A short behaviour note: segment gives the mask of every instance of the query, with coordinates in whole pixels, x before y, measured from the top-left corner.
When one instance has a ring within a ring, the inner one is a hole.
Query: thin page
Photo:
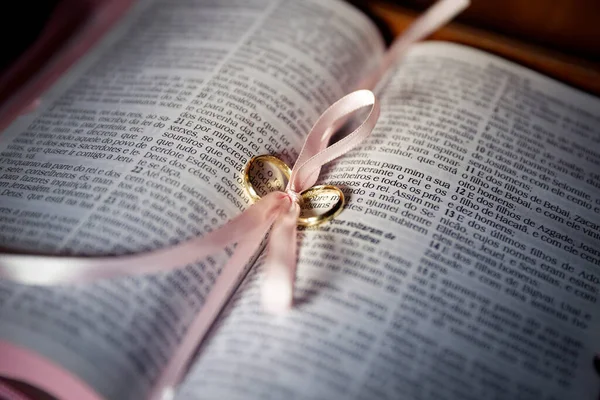
[[[2,135],[0,146],[0,246],[25,252],[94,255],[133,253],[158,248],[212,230],[250,205],[239,183],[246,160],[255,155],[272,152],[291,164],[313,122],[326,107],[350,90],[383,52],[383,43],[375,27],[360,13],[341,2],[249,1],[140,1],[118,26],[87,56],[42,97],[40,109],[15,121]],[[193,314],[200,309],[230,250],[169,274],[103,281],[92,284],[38,288],[0,282],[0,340],[30,349],[70,371],[105,398],[143,398],[178,344]],[[12,376],[31,381],[54,393],[61,388],[32,371],[31,376]],[[11,374],[11,361],[0,357],[0,373]]]
[[[512,63],[459,45],[430,42],[414,46],[381,93],[382,113],[378,126],[365,144],[322,171],[322,182],[340,186],[350,200],[342,214],[329,224],[300,233],[295,308],[283,316],[267,316],[261,311],[259,292],[261,273],[252,273],[220,321],[180,392],[180,399],[222,398],[351,399],[597,399],[600,386],[592,361],[599,348],[600,310],[598,306],[600,247],[600,178],[597,173],[600,162],[600,101]]]

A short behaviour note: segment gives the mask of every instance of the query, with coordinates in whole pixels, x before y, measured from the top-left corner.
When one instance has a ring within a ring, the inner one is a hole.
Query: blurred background
[[[452,41],[472,46],[499,55],[595,95],[600,96],[600,0],[471,0],[471,5],[451,24],[432,35],[431,39]],[[378,22],[393,36],[402,32],[418,14],[433,4],[434,0],[396,0],[374,1],[351,0],[356,4],[371,11]]]
[[[457,21],[476,28],[504,35],[519,40],[592,61],[600,62],[600,0],[471,0],[471,6],[458,17]],[[415,10],[423,10],[434,2],[429,0],[399,0],[387,2],[397,4]]]
[[[476,47],[500,55],[592,93],[600,95],[600,0],[471,0],[472,4],[454,23],[434,35],[433,39],[454,41]],[[3,50],[0,54],[0,104],[47,61],[85,24],[91,20],[104,3],[116,2],[112,0],[46,0],[39,2],[11,2],[1,14],[0,33],[5,38]],[[401,33],[417,14],[431,5],[434,0],[347,0],[369,12],[389,41],[395,35]],[[118,0],[126,4],[130,1]]]

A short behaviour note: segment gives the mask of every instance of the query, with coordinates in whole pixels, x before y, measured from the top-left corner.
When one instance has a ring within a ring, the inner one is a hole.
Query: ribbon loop
[[[289,179],[280,201],[284,203],[274,218],[274,224],[270,233],[264,267],[262,290],[262,300],[264,309],[271,312],[280,312],[289,308],[293,300],[293,288],[296,266],[296,235],[298,223],[305,226],[314,226],[335,217],[342,209],[344,202],[343,192],[336,187],[326,186],[313,187],[317,180],[322,166],[350,150],[367,137],[375,127],[380,111],[378,100],[370,90],[358,90],[343,97],[328,108],[318,119],[308,134],[298,158],[293,168],[289,173]],[[299,218],[303,201],[303,194],[310,190],[314,192],[327,189],[337,191],[339,198],[333,208],[319,217]],[[258,197],[250,176],[253,163],[262,160],[273,163],[287,176],[288,167],[280,160],[270,155],[254,156],[247,164],[244,174],[244,182],[250,198],[258,199],[256,206],[260,206],[265,198]],[[366,107],[370,107],[366,117],[356,129],[342,139],[330,146],[329,142],[333,134],[346,123],[355,112]]]
[[[323,165],[349,151],[370,134],[376,123],[380,112],[378,101],[374,94],[369,90],[358,90],[343,97],[328,108],[317,121],[309,133],[291,174],[288,187],[298,192],[313,186],[317,179]],[[362,124],[351,133],[331,146],[327,147],[332,136],[339,128],[345,124],[353,113],[368,106],[372,107]]]
[[[286,191],[292,202],[289,210],[278,217],[270,234],[264,268],[264,283],[261,288],[264,308],[269,311],[280,312],[291,307],[293,296],[293,287],[296,264],[296,227],[300,209],[301,197],[298,193],[310,188],[316,183],[322,166],[332,160],[349,151],[368,136],[374,127],[379,116],[379,104],[374,94],[368,90],[358,90],[343,97],[327,109],[316,122],[307,136],[305,143],[291,172]],[[369,106],[371,107],[365,119],[355,130],[333,145],[327,146],[333,134],[346,123],[354,112]]]

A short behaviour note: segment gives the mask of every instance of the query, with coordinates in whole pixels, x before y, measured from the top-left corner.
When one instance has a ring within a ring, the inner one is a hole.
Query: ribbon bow
[[[323,113],[311,130],[292,170],[285,192],[273,192],[260,199],[255,206],[265,208],[271,198],[279,207],[270,214],[275,220],[269,238],[265,263],[265,274],[262,290],[263,305],[268,311],[277,312],[289,308],[292,302],[296,260],[296,230],[298,218],[300,214],[301,192],[312,187],[317,180],[322,166],[353,148],[370,134],[375,125],[379,115],[379,102],[370,90],[360,90],[349,94],[335,103]],[[352,113],[367,106],[372,108],[360,126],[340,141],[328,146],[331,137],[347,120]],[[268,229],[271,224],[270,220],[264,222],[260,229]]]

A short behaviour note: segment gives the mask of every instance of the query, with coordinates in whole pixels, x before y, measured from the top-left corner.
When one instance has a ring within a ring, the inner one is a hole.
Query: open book
[[[259,300],[262,254],[258,254],[200,348],[181,386],[170,395],[177,399],[595,399],[600,385],[591,363],[600,346],[600,173],[600,100],[481,51],[449,43],[425,42],[412,47],[386,82],[377,87],[383,110],[376,129],[364,144],[323,169],[319,181],[341,187],[348,201],[343,213],[326,225],[300,231],[295,307],[282,317],[263,313]],[[161,0],[138,2],[102,40],[42,96],[39,108],[16,119],[0,136],[0,245],[11,251],[56,254],[108,255],[143,252],[202,234],[223,224],[251,204],[239,181],[245,164],[253,156],[270,152],[293,166],[305,135],[321,112],[351,89],[381,60],[385,49],[380,33],[366,16],[340,1],[251,1]],[[200,311],[231,248],[169,274],[122,278],[58,287],[31,287],[0,279],[0,376],[31,384],[60,399],[148,399],[196,312]]]

